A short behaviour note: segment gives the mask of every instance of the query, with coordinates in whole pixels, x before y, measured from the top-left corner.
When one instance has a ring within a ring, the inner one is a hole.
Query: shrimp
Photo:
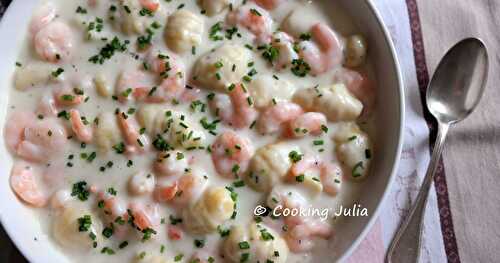
[[[272,10],[274,9],[283,3],[286,0],[254,0],[255,3],[260,6],[268,10]]]
[[[280,31],[275,33],[272,40],[271,45],[278,50],[278,56],[277,60],[273,63],[274,67],[278,70],[286,68],[289,65],[295,60],[300,58],[294,49],[294,38],[288,34]]]
[[[357,98],[363,103],[363,113],[368,114],[372,112],[375,105],[375,98],[376,94],[374,86],[369,80],[366,75],[360,73],[356,71],[343,68],[336,71],[333,76],[333,81],[336,83],[341,83],[345,84],[348,90]]]
[[[341,65],[343,58],[343,45],[340,39],[335,32],[326,25],[321,23],[311,26],[311,32],[314,42],[310,41],[303,41],[299,43],[299,55],[311,68],[311,72],[316,75],[324,73],[337,66]]]
[[[65,107],[76,106],[80,104],[84,101],[84,96],[82,95],[82,91],[77,88],[73,89],[71,89],[69,85],[64,87],[60,87],[55,89],[53,93],[54,95],[55,104],[58,106]]]
[[[254,107],[250,94],[242,84],[236,84],[238,85],[233,85],[228,95],[222,94],[217,94],[209,103],[211,107],[219,118],[227,124],[239,129],[241,128],[248,127],[254,122],[258,114],[257,110]]]
[[[228,14],[226,19],[228,24],[233,26],[240,25],[244,27],[257,37],[257,43],[267,43],[271,40],[273,19],[267,11],[258,6],[254,4],[248,4],[241,6]]]
[[[136,89],[145,90],[149,90],[148,80],[147,76],[144,72],[140,70],[135,70],[129,69],[121,72],[117,81],[115,89],[115,94],[119,101],[123,103],[130,101],[133,97],[134,93]]]
[[[309,133],[316,136],[322,133],[322,127],[326,126],[327,122],[327,118],[324,114],[317,112],[308,112],[299,116],[290,122],[289,127],[289,132],[291,136],[296,137],[300,137],[304,136]]]
[[[303,113],[303,109],[297,104],[286,101],[280,101],[275,104],[268,107],[262,112],[257,122],[257,127],[260,132],[264,134],[269,134],[274,133],[280,131],[281,126],[286,123],[290,121],[295,119]]]
[[[128,115],[124,112],[120,112],[122,113],[117,114],[118,122],[127,145],[126,149],[128,153],[144,153],[147,148],[148,150],[149,144],[149,138],[144,134],[140,134],[139,130],[139,126],[137,122],[133,117]]]
[[[107,192],[102,191],[98,193],[98,195],[100,202],[102,202],[104,211],[105,214],[110,216],[112,220],[114,220],[119,217],[120,217],[125,220],[128,218],[127,208],[125,204],[115,196]]]
[[[35,35],[34,40],[34,44],[36,53],[43,59],[49,62],[55,63],[61,61],[67,61],[71,56],[73,52],[74,46],[74,37],[72,32],[69,26],[63,22],[57,21],[52,21],[45,26],[40,29]]]
[[[92,128],[87,126],[84,122],[84,120],[81,116],[78,110],[73,109],[71,110],[70,111],[70,118],[72,129],[78,140],[83,141],[81,142],[89,143],[92,141],[93,137],[93,132]]]
[[[158,0],[139,0],[140,3],[142,7],[152,12],[153,12],[157,11],[160,6],[160,4]]]
[[[292,165],[289,172],[290,178],[295,179],[295,177],[307,174],[319,175],[320,181],[323,186],[323,191],[331,196],[335,196],[339,193],[341,184],[341,179],[343,173],[339,165],[328,163],[320,160],[316,157],[307,157]]]
[[[158,74],[161,79],[161,82],[159,86],[150,88],[144,87],[135,88],[133,95],[137,100],[143,100],[152,103],[159,103],[176,100],[180,100],[187,90],[186,88],[185,67],[176,56],[171,54],[154,56],[151,51],[146,58],[146,63],[152,72]]]
[[[44,162],[57,153],[61,152],[64,150],[67,143],[67,137],[65,129],[55,118],[46,118],[41,120],[36,118],[35,114],[24,112],[14,112],[10,117],[7,123],[5,132],[6,144],[11,152],[26,160],[37,162]]]
[[[182,239],[183,233],[182,229],[180,227],[173,225],[169,225],[168,228],[167,233],[168,231],[168,236],[170,240],[178,240]]]
[[[159,153],[157,158],[154,164],[154,169],[159,175],[170,176],[179,176],[186,172],[188,168],[188,162],[187,158],[180,158],[180,156],[184,156],[184,153],[177,151],[171,151],[164,153]]]
[[[49,1],[50,2],[46,2],[42,5],[36,10],[30,23],[29,29],[31,34],[34,35],[41,29],[47,25],[52,21],[53,21],[56,16],[56,9],[54,5],[54,3]]]
[[[319,218],[301,215],[301,213],[297,213],[296,215],[290,215],[284,218],[284,222],[287,229],[288,229],[284,237],[291,251],[295,253],[299,253],[309,251],[313,248],[314,243],[312,239],[315,237],[319,237],[325,239],[329,239],[333,233],[331,225],[323,221]],[[308,202],[303,196],[296,192],[278,190],[274,189],[270,196],[273,205],[275,205],[277,209],[280,204],[281,208],[285,208],[299,210],[304,208]]]
[[[138,229],[142,231],[146,229],[152,229],[160,224],[160,214],[158,205],[152,204],[145,205],[133,202],[129,205],[130,213],[133,218],[133,222]]]
[[[332,235],[333,231],[331,225],[325,222],[321,221],[317,219],[311,219],[304,223],[290,227],[284,237],[290,250],[295,253],[301,253],[309,251],[313,248],[314,244],[312,239],[315,237],[319,237],[325,239],[329,239]]]
[[[45,195],[37,182],[36,177],[37,175],[30,164],[25,162],[20,161],[15,163],[12,169],[10,179],[10,185],[12,189],[19,198],[28,204],[35,207],[41,207],[45,206],[48,200],[47,196]]]
[[[56,117],[58,114],[58,112],[54,98],[54,97],[48,94],[44,94],[46,95],[43,95],[37,107],[36,113],[45,117],[47,116],[52,117]]]
[[[228,177],[232,175],[238,176],[244,173],[248,167],[249,161],[253,155],[254,151],[253,147],[249,139],[241,136],[232,131],[227,131],[218,136],[211,148],[212,154],[212,160],[218,173],[223,176]]]
[[[170,185],[164,186],[157,186],[154,193],[155,199],[159,202],[171,202],[177,205],[181,206],[186,205],[198,199],[201,195],[205,189],[208,183],[207,178],[198,175],[194,173],[190,173],[182,176]]]

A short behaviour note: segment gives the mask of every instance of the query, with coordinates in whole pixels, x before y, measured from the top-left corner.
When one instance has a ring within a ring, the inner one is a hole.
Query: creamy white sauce
[[[137,34],[125,34],[112,25],[108,18],[108,10],[111,4],[118,6],[118,1],[107,1],[97,0],[94,8],[84,0],[66,1],[54,1],[57,13],[55,20],[69,24],[74,35],[75,48],[71,58],[67,63],[55,63],[43,62],[34,51],[31,35],[27,37],[18,60],[22,68],[31,63],[44,63],[50,73],[58,68],[64,69],[58,80],[50,80],[24,90],[10,88],[9,111],[35,111],[42,96],[49,94],[62,82],[74,78],[95,77],[98,73],[104,76],[113,94],[117,76],[125,69],[135,69],[141,67],[145,53],[136,51]],[[63,176],[54,184],[40,183],[47,194],[59,189],[70,191],[74,183],[84,181],[103,190],[113,187],[121,200],[128,202],[132,200],[143,204],[155,202],[150,194],[140,196],[132,195],[128,189],[129,178],[138,172],[145,172],[155,176],[152,165],[157,156],[154,150],[142,155],[127,156],[111,150],[105,153],[92,144],[81,147],[81,143],[74,138],[68,141],[67,151],[43,164],[61,168]],[[220,247],[223,240],[217,232],[205,235],[193,235],[185,230],[181,240],[171,241],[166,233],[170,215],[181,216],[182,211],[162,202],[159,213],[166,222],[155,228],[156,234],[149,241],[141,242],[142,234],[132,231],[124,237],[103,238],[101,233],[95,233],[99,238],[97,248],[75,249],[64,246],[54,240],[54,246],[67,255],[70,261],[83,262],[127,262],[135,260],[140,253],[145,252],[147,260],[151,255],[160,256],[173,263],[175,255],[184,254],[182,262],[188,262],[193,253],[201,250],[206,251],[218,262],[224,262]],[[224,42],[209,40],[210,27],[220,21],[224,21],[228,10],[211,17],[200,14],[201,9],[195,1],[160,1],[160,9],[151,17],[146,17],[147,24],[157,21],[162,27],[156,30],[152,41],[154,49],[168,51],[164,38],[164,28],[168,18],[183,3],[183,10],[190,10],[204,21],[202,40],[194,55],[190,51],[177,55],[185,65],[189,85],[196,86],[191,79],[193,67],[199,57],[220,45]],[[305,29],[319,22],[324,22],[345,38],[357,31],[347,14],[333,1],[287,1],[271,12],[274,21],[273,30],[277,29],[290,12],[295,10]],[[270,143],[281,141],[300,148],[305,155],[314,154],[329,162],[339,162],[335,150],[336,144],[332,138],[341,123],[328,122],[329,131],[318,136],[307,135],[299,139],[288,139],[273,135],[262,135],[248,128],[236,130],[238,134],[249,138],[254,148],[258,149]],[[242,38],[235,37],[230,42],[242,45],[248,44],[254,47],[252,53],[256,77],[262,74],[274,75],[291,83],[294,89],[300,89],[332,84],[332,71],[317,76],[297,77],[288,69],[277,71],[270,67],[257,50],[253,35],[241,28]],[[322,193],[311,195],[301,184],[280,182],[275,187],[282,187],[298,193],[303,193],[312,207],[338,209],[339,205],[350,206],[356,201],[356,181],[343,179],[341,192],[335,197]],[[111,38],[116,35],[120,40],[130,39],[127,52],[117,52],[102,65],[90,63],[89,58],[96,55],[105,42],[98,39],[86,40],[86,29],[89,21],[94,21],[97,16],[104,20],[101,35]],[[131,102],[124,104],[110,98],[100,96],[92,83],[85,93],[90,99],[76,107],[90,123],[102,112],[114,112],[117,107],[126,112],[129,108],[139,109],[143,103]],[[238,195],[236,219],[225,222],[224,229],[234,225],[245,225],[253,221],[253,210],[258,205],[264,205],[267,194],[254,191],[249,186],[234,188]],[[185,157],[193,160],[189,167],[207,176],[210,186],[231,186],[234,180],[217,175],[210,155],[206,150],[184,151]],[[47,235],[52,236],[53,223],[60,212],[49,207],[33,209],[34,217],[46,231]],[[207,106],[206,112],[192,111],[189,103],[178,104],[164,103],[163,108],[185,113],[197,124],[205,116],[209,121],[216,119]],[[97,206],[99,195],[91,193],[89,199],[83,203],[72,196],[67,206],[78,206],[92,212],[92,221],[97,224],[102,218],[102,213]],[[313,253],[289,254],[286,262],[316,262]],[[316,249],[336,249],[327,246],[328,241],[315,237]],[[81,158],[82,153],[91,154],[96,151],[97,156],[91,163]],[[205,146],[212,144],[216,137],[202,129],[206,139]],[[213,90],[199,87],[202,91],[199,99],[206,103],[206,96]],[[220,122],[216,130],[218,134],[233,128]],[[194,246],[194,239],[205,239],[205,247],[201,249]],[[101,253],[103,247],[113,248],[115,255],[109,255]],[[117,247],[126,239],[129,245],[122,250]],[[75,13],[79,6],[87,10],[86,14]],[[164,177],[156,176],[156,181],[173,181]],[[333,213],[329,213],[328,223],[334,224]],[[313,141],[322,140],[325,145],[315,146]],[[241,5],[241,1],[235,1],[231,4],[236,8]],[[70,129],[69,121],[57,118]],[[363,65],[362,71],[370,71],[368,65]],[[111,168],[105,165],[110,161],[114,164]],[[133,160],[133,165],[127,166],[129,160]],[[345,169],[348,178],[351,172]],[[82,21],[87,21],[87,25],[81,25]],[[103,173],[99,167],[106,167]],[[159,252],[164,245],[164,252]],[[370,123],[369,119],[362,123]],[[151,87],[154,82],[151,78]]]

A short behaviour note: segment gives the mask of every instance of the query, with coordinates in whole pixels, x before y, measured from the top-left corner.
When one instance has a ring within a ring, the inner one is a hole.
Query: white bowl
[[[402,146],[402,132],[404,120],[404,101],[402,80],[394,47],[387,30],[375,8],[369,0],[358,1],[344,0],[337,0],[343,5],[366,37],[370,46],[370,59],[373,63],[378,84],[378,105],[376,111],[376,126],[377,132],[375,140],[376,144],[371,176],[362,184],[358,202],[368,209],[369,217],[352,217],[340,223],[336,230],[336,236],[333,240],[333,250],[324,251],[323,255],[317,255],[315,262],[326,262],[341,261],[347,258],[364,237],[366,233],[375,220],[382,203],[394,178]],[[8,180],[12,163],[12,159],[5,146],[3,138],[3,130],[8,102],[8,95],[0,96],[0,165],[0,221],[10,237],[28,260],[32,262],[67,262],[68,260],[53,244],[49,237],[45,234],[33,216],[32,210],[21,203],[11,191]],[[2,94],[8,94],[8,90],[12,85],[12,76],[15,69],[15,63],[27,30],[32,11],[38,0],[17,0],[12,3],[5,14],[0,24],[0,49],[2,60],[0,67],[0,87]]]

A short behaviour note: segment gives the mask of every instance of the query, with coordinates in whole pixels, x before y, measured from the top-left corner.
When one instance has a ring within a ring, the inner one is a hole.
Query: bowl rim
[[[389,31],[380,13],[371,0],[365,0],[369,10],[376,19],[380,28],[383,33],[385,45],[389,48],[392,58],[392,64],[393,70],[396,72],[398,85],[397,92],[398,92],[399,112],[399,125],[397,147],[388,181],[383,194],[367,224],[363,228],[363,229],[356,239],[338,260],[338,262],[343,262],[352,255],[355,250],[364,239],[378,218],[383,205],[387,198],[394,182],[399,165],[404,139],[403,133],[405,121],[405,97],[404,84],[397,52]],[[384,258],[385,256],[385,248],[384,250]]]
[[[398,137],[396,151],[390,173],[388,182],[380,200],[377,204],[375,210],[361,232],[351,244],[347,250],[339,257],[338,262],[343,262],[352,254],[371,229],[378,217],[382,206],[386,200],[395,178],[400,159],[403,143],[403,133],[405,117],[405,105],[404,84],[400,65],[395,46],[392,40],[388,29],[384,22],[380,13],[371,0],[363,0],[378,23],[377,25],[383,33],[384,44],[390,51],[393,71],[396,72],[398,85],[397,89],[399,106],[399,128],[397,132]],[[0,213],[0,221],[5,231],[16,247],[22,254],[25,258],[31,262],[36,262],[34,254],[30,252],[28,245],[21,242],[13,228],[6,226],[3,222],[2,216]],[[2,32],[4,27],[10,26],[15,27],[14,19],[15,14],[19,9],[27,6],[26,2],[13,0],[6,10],[0,22],[0,32]]]

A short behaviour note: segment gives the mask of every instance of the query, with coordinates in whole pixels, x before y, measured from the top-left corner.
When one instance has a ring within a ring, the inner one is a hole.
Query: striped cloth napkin
[[[383,262],[386,250],[401,220],[407,213],[411,203],[415,198],[429,162],[429,133],[434,140],[435,132],[431,120],[422,107],[422,100],[428,80],[421,28],[417,10],[416,0],[372,0],[381,14],[390,32],[396,47],[402,70],[406,91],[406,120],[404,132],[405,139],[402,157],[396,179],[384,204],[378,219],[366,237],[348,260],[349,263]],[[435,180],[435,186],[431,191],[424,223],[423,248],[421,262],[460,262],[451,218],[446,181],[444,177],[444,170],[441,168]],[[0,227],[0,257],[7,262],[22,262],[26,261],[9,239],[4,230]],[[0,18],[3,13],[10,0],[0,0]]]

